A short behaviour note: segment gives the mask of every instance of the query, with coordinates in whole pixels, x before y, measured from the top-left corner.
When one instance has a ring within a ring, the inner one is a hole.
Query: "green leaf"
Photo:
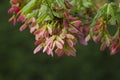
[[[40,0],[31,0],[21,9],[21,13],[26,14],[32,11],[34,7],[39,5],[40,4]]]
[[[82,0],[83,4],[84,7],[89,8],[91,5],[92,7],[92,1],[84,0]]]
[[[28,15],[27,16],[28,20],[29,19],[33,17],[37,18],[36,17],[38,16],[39,10],[38,8],[37,10],[35,10]]]
[[[107,7],[108,4],[104,4],[98,11],[94,18],[92,23],[91,26],[92,27],[95,25],[97,20],[101,17],[106,17],[106,13]]]
[[[47,13],[48,7],[47,5],[41,5],[41,9],[40,7],[38,17],[42,15],[40,14],[44,14]]]
[[[57,11],[53,11],[53,15],[58,18],[62,18],[63,17],[63,13],[59,11],[55,12]]]
[[[37,17],[38,17],[37,22],[38,23],[39,23],[43,22],[48,15],[47,10],[48,10],[48,6],[46,5],[41,5],[41,8],[39,9],[39,13]]]
[[[45,18],[47,17],[47,13],[46,13],[42,15],[37,19],[37,23],[41,23],[44,22]]]
[[[61,6],[62,8],[66,9],[66,7],[64,3],[64,0],[56,0],[57,4]]]
[[[118,8],[116,7],[118,6],[112,3],[111,2],[108,6],[107,11],[107,17],[109,18],[110,15],[111,17],[109,21],[111,25],[117,24],[116,23],[117,17],[114,16],[118,15],[116,13]]]
[[[120,8],[118,8],[116,14],[117,14],[116,17],[118,23],[120,26]]]

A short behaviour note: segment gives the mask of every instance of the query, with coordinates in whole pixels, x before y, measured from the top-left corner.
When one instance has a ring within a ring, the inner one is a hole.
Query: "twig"
[[[76,16],[80,18],[82,18],[86,20],[92,20],[94,19],[88,16],[86,16],[82,14],[74,13],[76,14],[72,14],[70,15]]]

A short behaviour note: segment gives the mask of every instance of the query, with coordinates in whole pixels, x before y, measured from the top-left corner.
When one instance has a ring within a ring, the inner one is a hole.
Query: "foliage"
[[[14,15],[9,19],[9,21],[13,21],[14,26],[15,25],[17,21],[22,23],[24,24],[20,27],[20,31],[22,31],[29,27],[30,29],[30,33],[34,34],[35,36],[35,45],[37,45],[37,46],[34,51],[34,55],[35,54],[41,50],[41,49],[49,55],[53,56],[54,51],[58,56],[63,56],[61,55],[65,54],[69,56],[75,56],[76,52],[75,45],[79,42],[84,45],[88,45],[88,43],[91,39],[96,43],[100,42],[101,44],[100,50],[104,51],[106,47],[110,49],[110,54],[112,55],[117,53],[120,52],[120,9],[119,4],[118,4],[114,2],[107,2],[104,4],[95,2],[94,0],[10,0],[11,6],[11,8],[7,12]]]

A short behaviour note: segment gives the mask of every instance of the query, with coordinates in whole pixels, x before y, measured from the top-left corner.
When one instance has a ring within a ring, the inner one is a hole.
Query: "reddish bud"
[[[87,42],[91,39],[90,35],[87,35],[86,39],[85,37],[85,42]]]
[[[66,34],[66,37],[69,39],[74,39],[75,37],[71,34]]]
[[[79,27],[82,23],[82,21],[78,20],[74,21],[70,23],[76,27]]]
[[[63,46],[60,42],[56,41],[55,43],[56,43],[57,48],[62,49],[63,47]]]
[[[102,43],[101,47],[100,48],[101,51],[104,51],[106,48],[107,47],[105,43]]]
[[[42,48],[42,46],[40,45],[36,47],[34,51],[34,55],[35,54],[41,50]]]
[[[62,50],[57,48],[55,51],[55,52],[58,56],[62,56],[63,55],[63,51]]]
[[[17,20],[17,21],[24,22],[25,22],[26,19],[24,15],[20,14]]]
[[[19,30],[22,31],[26,29],[27,27],[26,23],[25,25],[24,23],[20,28]]]
[[[94,42],[98,43],[101,39],[103,37],[100,35],[96,36],[93,37]]]

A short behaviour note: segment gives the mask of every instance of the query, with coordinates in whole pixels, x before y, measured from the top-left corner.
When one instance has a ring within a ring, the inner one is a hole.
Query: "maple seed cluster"
[[[63,17],[59,18],[59,17],[54,16],[54,18],[51,22],[50,20],[40,23],[37,23],[38,19],[36,18],[39,18],[34,16],[38,16],[39,13],[32,17],[28,19],[28,17],[26,17],[30,15],[30,13],[26,14],[26,15],[22,13],[21,8],[22,10],[21,3],[24,1],[20,0],[11,0],[11,5],[13,6],[9,9],[8,13],[12,13],[14,14],[9,20],[9,21],[13,21],[14,25],[16,24],[16,21],[19,21],[23,23],[24,24],[20,27],[20,31],[22,31],[29,27],[31,33],[35,35],[35,45],[37,45],[37,46],[34,51],[34,54],[38,53],[40,50],[44,50],[42,51],[45,52],[49,55],[53,56],[54,51],[59,56],[63,56],[61,55],[66,54],[68,56],[76,56],[76,50],[74,46],[75,46],[78,41],[82,44],[87,45],[87,43],[84,38],[85,38],[85,35],[88,34],[87,28],[83,28],[82,25],[81,27],[82,21],[80,20],[76,17],[72,17],[67,10],[63,10],[61,9],[63,8],[58,5],[57,4],[55,10],[61,10],[63,13]],[[65,0],[65,4],[68,10],[69,9],[72,7],[72,5],[68,4],[67,0],[66,2]],[[34,11],[36,10],[32,10],[32,13],[36,12]]]
[[[101,45],[100,50],[103,51],[108,47],[110,50],[110,55],[113,55],[119,52],[120,52],[120,35],[119,37],[120,33],[120,30],[118,25],[117,27],[117,23],[114,27],[116,26],[116,30],[117,30],[114,36],[112,36],[110,35],[108,29],[107,31],[107,26],[106,22],[102,19],[98,19],[96,23],[96,26],[92,28],[92,33],[93,31],[92,35],[94,35],[92,37],[94,42],[96,43],[101,42]]]

